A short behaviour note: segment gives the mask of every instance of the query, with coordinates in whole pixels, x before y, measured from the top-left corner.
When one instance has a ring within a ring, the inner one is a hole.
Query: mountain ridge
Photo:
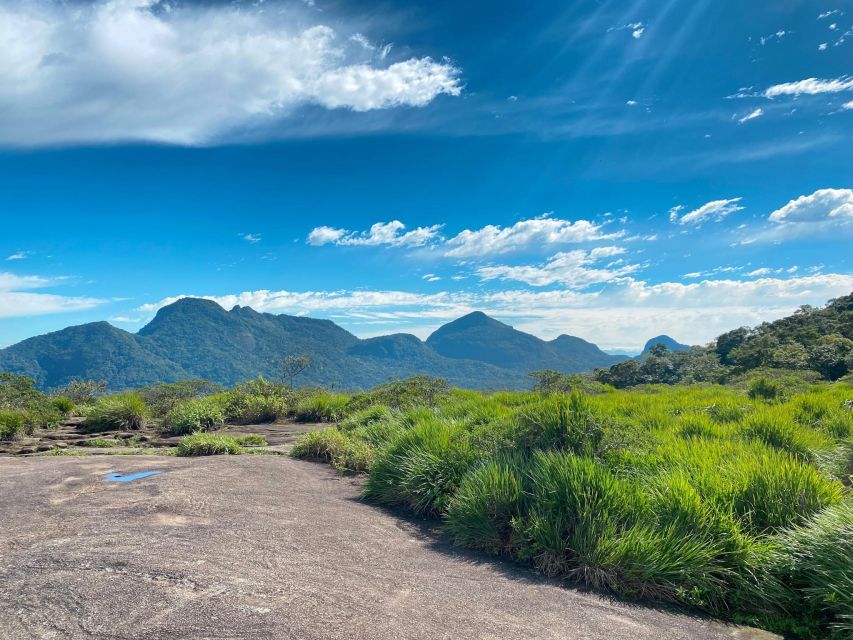
[[[453,385],[475,389],[530,388],[529,371],[551,369],[570,374],[608,366],[627,358],[604,353],[594,344],[567,334],[546,342],[477,311],[443,325],[424,341],[411,334],[400,333],[361,339],[330,320],[261,312],[237,305],[228,311],[213,301],[195,298],[183,298],[158,310],[153,319],[134,334],[102,321],[79,325],[25,340],[0,350],[0,370],[32,376],[42,389],[58,388],[75,378],[105,379],[113,390],[196,377],[230,385],[261,375],[277,379],[279,362],[285,354],[308,354],[313,362],[300,378],[300,383],[353,389],[370,387],[397,378],[420,374],[444,377]]]

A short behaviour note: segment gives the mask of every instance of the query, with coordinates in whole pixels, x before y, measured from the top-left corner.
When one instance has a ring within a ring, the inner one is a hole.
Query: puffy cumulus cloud
[[[772,212],[769,217],[770,221],[780,223],[847,221],[853,220],[853,189],[820,189],[809,195],[802,195],[790,201],[782,207]]]
[[[716,200],[707,203],[698,208],[683,215],[680,215],[685,206],[679,205],[669,210],[669,221],[683,225],[690,224],[700,224],[709,220],[720,221],[731,214],[744,209],[739,203],[742,198],[737,196],[737,198]]]
[[[150,0],[99,0],[85,4],[45,0],[37,1],[13,0],[0,7],[0,144],[31,145],[137,140],[184,144],[206,144],[232,133],[269,127],[304,105],[365,111],[402,106],[423,107],[441,94],[460,95],[460,70],[448,61],[416,57],[387,64],[388,48],[364,47],[365,37],[352,39],[328,25],[311,24],[307,9],[287,5],[250,7],[228,3],[171,5]]]
[[[443,225],[434,225],[426,227],[419,227],[410,231],[405,231],[406,227],[402,222],[395,220],[387,223],[381,222],[373,224],[368,231],[358,232],[324,226],[314,228],[307,237],[308,244],[318,246],[329,244],[344,246],[407,246],[411,247],[422,246],[439,237],[439,231]]]
[[[836,93],[851,90],[853,90],[853,77],[848,77],[844,76],[834,79],[820,79],[812,77],[802,80],[774,85],[765,90],[763,95],[768,98],[774,98],[786,96],[815,95],[829,93]]]
[[[535,218],[519,221],[511,226],[487,225],[479,229],[471,230],[467,229],[447,240],[445,255],[450,257],[465,258],[489,256],[538,247],[621,238],[625,233],[621,231],[607,232],[602,225],[582,219],[574,221],[550,217],[550,213]]]
[[[56,284],[57,280],[33,275],[18,275],[6,272],[0,272],[0,318],[29,316],[82,310],[92,308],[102,304],[103,300],[85,297],[72,297],[31,291]]]
[[[260,311],[329,317],[362,337],[404,330],[425,337],[440,325],[474,310],[481,310],[520,329],[548,339],[564,333],[591,340],[603,348],[639,351],[650,336],[666,333],[685,343],[703,344],[735,326],[754,325],[790,314],[802,304],[821,305],[831,298],[846,294],[853,290],[853,274],[823,274],[799,277],[744,280],[720,279],[689,283],[666,282],[654,284],[627,278],[595,292],[581,292],[568,289],[549,290],[463,291],[426,294],[398,291],[257,291],[206,297],[229,309],[235,305],[250,306]],[[144,306],[139,310],[150,317],[156,310],[184,296],[177,296]]]
[[[542,265],[524,265],[520,266],[498,265],[480,267],[475,271],[481,279],[486,281],[495,279],[516,281],[535,286],[545,286],[559,283],[570,288],[584,288],[594,284],[610,282],[634,272],[641,267],[637,264],[621,264],[613,262],[603,267],[593,266],[604,259],[622,254],[626,251],[619,247],[597,247],[589,251],[581,250],[557,253]]]

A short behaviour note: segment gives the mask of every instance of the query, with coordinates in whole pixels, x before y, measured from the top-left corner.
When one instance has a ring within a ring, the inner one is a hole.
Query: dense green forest
[[[673,351],[660,344],[654,345],[641,359],[632,359],[595,372],[595,380],[621,388],[645,384],[665,384],[734,381],[748,372],[767,370],[768,375],[779,377],[801,371],[800,377],[835,380],[853,371],[853,294],[829,301],[823,308],[803,306],[793,315],[752,328],[743,327],[724,333],[708,346]]]

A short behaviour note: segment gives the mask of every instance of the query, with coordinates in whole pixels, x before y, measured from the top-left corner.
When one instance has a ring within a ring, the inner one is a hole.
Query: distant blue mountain
[[[641,357],[647,354],[651,351],[652,347],[658,344],[662,344],[667,347],[670,351],[682,351],[689,350],[690,346],[678,342],[668,335],[659,335],[647,341],[641,354]]]
[[[263,313],[239,305],[228,311],[209,300],[186,298],[160,309],[153,320],[134,335],[104,322],[91,323],[32,338],[0,350],[0,371],[30,375],[42,389],[59,388],[75,378],[104,379],[112,390],[190,378],[203,378],[229,386],[260,375],[278,379],[281,359],[286,354],[307,354],[313,364],[300,376],[299,383],[353,389],[372,387],[389,379],[421,374],[443,377],[456,386],[478,389],[518,389],[530,387],[529,371],[549,369],[572,373],[610,366],[627,358],[605,354],[596,345],[566,334],[548,342],[476,312],[442,326],[425,341],[407,333],[360,339],[329,320]]]

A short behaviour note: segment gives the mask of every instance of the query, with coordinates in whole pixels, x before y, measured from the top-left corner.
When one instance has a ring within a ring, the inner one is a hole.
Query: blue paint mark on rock
[[[158,470],[154,470],[152,471],[146,471],[125,475],[118,473],[111,473],[104,477],[105,481],[120,482],[124,483],[162,473]]]

